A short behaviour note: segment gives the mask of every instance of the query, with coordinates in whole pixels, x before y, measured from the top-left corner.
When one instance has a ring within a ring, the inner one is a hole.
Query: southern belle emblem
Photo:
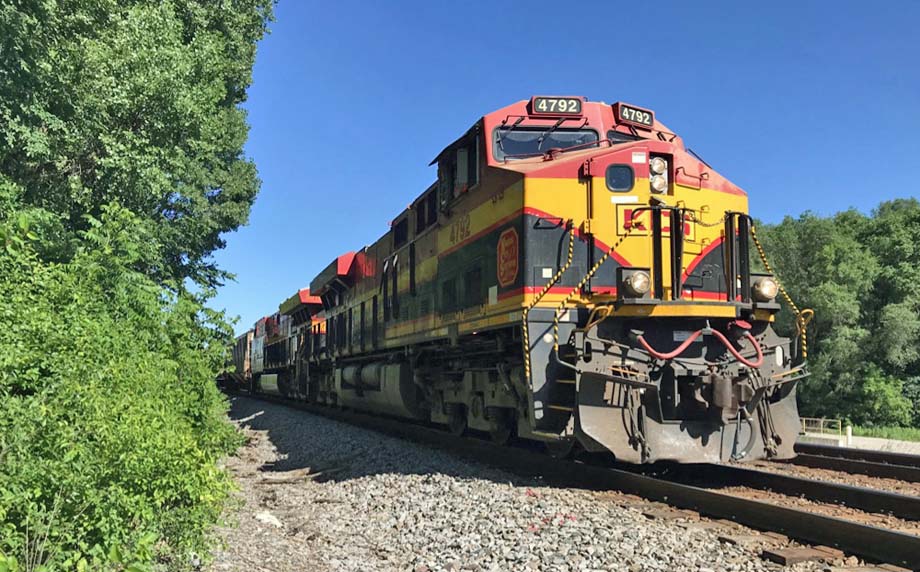
[[[507,287],[513,284],[517,278],[519,266],[519,240],[517,231],[514,227],[504,230],[500,236],[497,247],[497,275],[498,281],[501,287]]]

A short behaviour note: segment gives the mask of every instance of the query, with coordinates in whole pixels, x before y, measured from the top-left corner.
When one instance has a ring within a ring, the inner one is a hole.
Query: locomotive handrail
[[[522,313],[522,338],[524,354],[524,366],[527,385],[529,386],[531,382],[531,374],[529,332],[528,316],[530,312],[558,281],[568,269],[573,259],[575,233],[573,227],[573,221],[570,219],[565,223],[570,235],[569,239],[566,262],[556,273],[540,292],[524,309]]]
[[[560,313],[565,307],[571,298],[573,296],[582,289],[587,282],[597,271],[601,266],[632,232],[632,227],[630,227],[619,240],[610,247],[605,253],[592,267],[585,275],[582,279],[566,296],[554,312],[553,321],[553,338],[554,342],[553,349],[554,353],[558,354],[559,344],[558,336],[559,334],[559,325]]]
[[[633,211],[633,217],[642,212],[649,210],[652,214],[652,236],[653,246],[652,277],[654,281],[654,294],[657,299],[663,299],[664,295],[662,249],[663,228],[661,218],[661,211],[669,211],[670,234],[671,280],[671,300],[677,300],[681,298],[683,286],[682,275],[683,259],[684,223],[688,209],[680,207],[673,207],[663,204],[640,207]]]
[[[753,225],[751,217],[745,213],[733,211],[726,211],[725,215],[724,244],[726,265],[724,269],[725,273],[727,300],[733,302],[740,296],[742,302],[747,303],[751,301],[750,285],[751,285],[748,236],[750,229]],[[741,285],[740,290],[736,281],[740,275]]]

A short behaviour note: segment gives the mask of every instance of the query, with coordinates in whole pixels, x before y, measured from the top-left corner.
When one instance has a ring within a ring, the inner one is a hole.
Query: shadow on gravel
[[[379,474],[424,475],[440,474],[454,477],[482,479],[508,484],[539,484],[529,479],[525,479],[459,458],[446,452],[291,408],[238,395],[230,394],[230,418],[244,427],[265,433],[277,452],[277,460],[259,467],[265,479],[281,482],[307,479],[341,481]]]
[[[557,474],[553,477],[515,475],[481,463],[441,450],[281,405],[238,395],[229,395],[231,403],[230,417],[242,426],[265,434],[277,452],[277,461],[260,466],[264,481],[295,482],[307,479],[320,481],[345,481],[371,475],[389,474],[410,475],[430,475],[439,474],[464,479],[476,479],[520,486],[543,486],[601,490],[611,490],[606,483],[599,486],[586,483],[575,475]],[[610,455],[582,453],[578,459],[590,465],[614,468],[664,479],[690,480],[699,473],[699,467],[664,463],[642,466],[617,464]],[[693,483],[708,488],[718,488],[732,484],[706,479]],[[514,448],[542,452],[540,445],[519,441]]]

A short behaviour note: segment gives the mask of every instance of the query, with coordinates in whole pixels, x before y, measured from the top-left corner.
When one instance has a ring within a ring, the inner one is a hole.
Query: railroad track
[[[908,521],[920,521],[920,498],[871,488],[811,479],[775,473],[737,465],[676,466],[672,468],[670,477],[681,482],[694,483],[703,488],[720,488],[739,486],[796,497],[805,498],[815,502],[842,506],[868,513],[884,514]]]
[[[886,478],[915,483],[920,482],[920,456],[868,450],[799,443],[796,447],[797,457],[789,462],[797,465],[863,475],[880,478]]]
[[[522,447],[501,447],[481,439],[458,437],[429,426],[355,412],[278,399],[270,396],[256,395],[254,397],[448,451],[468,459],[527,477],[539,477],[553,485],[603,491],[614,490],[719,519],[725,519],[758,530],[776,532],[806,543],[830,547],[874,561],[920,570],[920,537],[875,526],[715,491],[685,482],[709,476],[728,483],[746,479],[745,486],[785,490],[790,494],[811,496],[824,502],[841,503],[870,512],[883,512],[906,519],[916,519],[920,511],[920,501],[899,495],[857,487],[811,481],[733,466],[707,465],[672,468],[670,475],[651,476],[640,471],[552,458]]]

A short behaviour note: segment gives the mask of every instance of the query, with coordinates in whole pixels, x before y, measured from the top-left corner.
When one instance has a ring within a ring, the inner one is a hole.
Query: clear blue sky
[[[380,2],[280,0],[270,34],[260,43],[247,104],[252,132],[245,151],[256,163],[263,183],[248,225],[227,237],[227,248],[216,255],[219,265],[238,277],[221,289],[214,305],[242,318],[235,328],[241,332],[300,288],[337,255],[372,242],[388,229],[388,222],[434,179],[437,171],[428,162],[481,115],[534,94],[585,95],[591,100],[626,101],[651,109],[709,163],[748,192],[753,215],[770,222],[811,210],[825,215],[852,207],[868,212],[881,200],[919,195],[917,181],[920,162],[920,2],[911,0],[868,3],[852,1],[707,2],[668,1],[652,3],[615,1]]]

